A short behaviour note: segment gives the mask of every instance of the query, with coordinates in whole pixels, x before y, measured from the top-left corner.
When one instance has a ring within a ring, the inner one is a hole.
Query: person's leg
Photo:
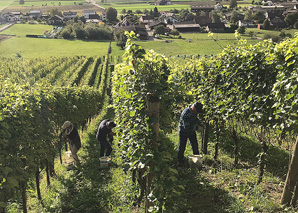
[[[73,158],[75,162],[75,165],[79,165],[80,163],[79,159],[77,155],[78,150],[74,144],[70,143],[70,148],[72,155]]]
[[[179,131],[179,143],[178,154],[178,158],[177,156],[178,163],[183,163],[184,159],[184,154],[186,146],[187,138],[187,136],[182,134]]]
[[[194,155],[198,155],[199,153],[198,147],[198,143],[197,139],[196,132],[195,132],[189,136],[190,142],[192,147],[193,153]]]
[[[104,156],[104,152],[106,148],[106,144],[104,139],[101,139],[100,142],[100,157],[103,157]]]
[[[107,151],[105,155],[105,156],[109,156],[111,154],[112,150],[112,149],[111,145],[107,142],[107,147],[106,145]]]

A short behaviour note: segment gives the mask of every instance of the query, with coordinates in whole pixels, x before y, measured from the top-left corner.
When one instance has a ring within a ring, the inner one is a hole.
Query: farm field
[[[43,35],[46,30],[51,31],[53,26],[40,24],[16,24],[11,27],[1,32],[0,34],[3,34],[16,36],[9,39],[6,39],[0,43],[0,56],[5,57],[12,57],[21,52],[22,57],[29,58],[39,57],[77,55],[95,56],[96,54],[102,55],[107,53],[109,41],[91,41],[73,40],[30,38],[25,38],[26,34],[32,34]],[[167,56],[184,55],[207,55],[220,53],[225,46],[237,44],[234,33],[213,33],[213,37],[209,37],[208,33],[181,33],[182,39],[170,38],[165,37],[157,41],[138,41],[136,42],[146,49],[152,49]],[[246,34],[240,36],[241,38],[246,39],[249,44],[255,44],[261,40],[254,38],[252,40],[248,33],[250,31],[254,31],[257,38],[258,37],[263,38],[265,34],[274,34],[279,35],[280,31],[271,31],[254,29],[248,28]],[[123,51],[117,46],[115,42],[112,42],[112,55],[122,55]],[[282,32],[294,34],[298,30],[284,30]],[[172,42],[166,44],[165,40],[171,40]],[[192,42],[187,42],[189,38]],[[33,48],[31,47],[43,47],[41,48]]]
[[[137,10],[141,10],[142,11],[146,9],[150,11],[151,9],[153,10],[156,6],[159,11],[168,11],[172,9],[178,9],[176,10],[186,9],[190,9],[190,6],[185,4],[186,5],[166,5],[158,6],[147,4],[142,3],[138,4],[132,3],[133,4],[127,3],[105,3],[103,4],[99,4],[105,8],[112,7],[116,9],[118,13],[122,13],[121,12],[123,9],[135,11]]]
[[[209,39],[205,39],[207,40],[194,40],[191,42],[186,41],[188,40],[174,40],[173,39],[171,43],[166,43],[163,41],[150,41],[140,42],[142,41],[136,42],[145,48],[146,49],[152,49],[157,52],[164,54],[167,56],[186,55],[209,55],[213,54],[214,55],[220,53],[223,49],[221,48],[227,47],[225,46],[230,45],[234,46],[237,43],[235,39],[233,40],[219,40],[215,42],[216,41]],[[254,44],[258,42],[257,40],[251,40],[250,44],[251,43]]]
[[[76,55],[93,56],[106,54],[108,49],[109,43],[108,41],[104,42],[74,40],[52,39],[35,38],[14,37],[4,40],[0,44],[0,57],[13,57],[20,53],[25,58],[45,57],[54,56],[67,56]],[[235,45],[237,40],[224,40],[214,41],[210,39],[208,40],[194,40],[191,42],[187,42],[187,40],[175,40],[171,43],[166,43],[163,41],[137,41],[136,43],[141,45],[146,49],[152,49],[167,56],[184,55],[198,55],[196,54],[205,55],[216,54],[221,52],[223,47],[227,45]],[[117,46],[115,42],[112,42],[112,55],[122,55],[123,51]],[[248,40],[252,43],[257,43],[257,40]]]
[[[10,1],[11,4],[3,3],[0,2],[0,11],[4,13],[10,12],[13,11],[20,11],[24,13],[28,13],[31,10],[40,10],[44,13],[48,12],[52,9],[58,9],[61,11],[69,11],[69,10],[78,12],[78,14],[83,15],[83,10],[95,10],[101,12],[100,8],[97,7],[91,4],[85,2],[83,5],[75,4],[74,3],[75,1],[68,2],[59,6],[58,4],[59,2],[54,1],[54,5],[49,3],[50,1],[47,4],[47,6],[43,6],[41,5],[46,3],[45,2],[37,1],[39,2],[34,2],[34,6],[32,6],[33,4],[27,6],[23,6],[17,3]]]
[[[25,58],[34,58],[56,56],[72,56],[76,55],[93,56],[99,56],[104,55],[107,53],[109,42],[87,42],[79,40],[74,41],[68,40],[58,39],[32,38],[28,38],[20,37],[22,38],[15,37],[11,37],[13,38],[3,40],[0,44],[0,57],[14,57],[18,54]]]
[[[43,35],[45,31],[50,31],[54,28],[53,27],[52,25],[36,24],[15,24],[4,31],[0,32],[0,34],[4,34],[17,36],[20,37],[24,37],[28,34],[39,35]]]
[[[266,34],[278,36],[281,32],[283,32],[287,34],[289,33],[290,34],[293,36],[296,34],[294,33],[298,33],[298,29],[292,29],[288,30],[284,29],[280,31],[270,30],[266,30],[254,28],[247,28],[246,33],[247,35],[249,32],[250,31],[255,32],[257,37],[259,37],[264,38],[264,37]]]
[[[76,0],[53,0],[49,1],[45,0],[25,0],[23,5],[22,6],[19,2],[19,0],[17,0],[5,1],[5,0],[0,2],[0,6],[18,6],[27,7],[38,6],[42,6],[47,4],[47,6],[58,6],[69,5],[86,4],[86,1],[82,0],[74,1]]]

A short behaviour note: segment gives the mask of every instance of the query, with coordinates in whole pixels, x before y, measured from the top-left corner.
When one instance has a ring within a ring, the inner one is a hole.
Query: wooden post
[[[26,188],[26,182],[22,182],[21,181],[20,186],[22,197],[22,205],[23,213],[27,213],[27,203]]]
[[[202,143],[202,152],[203,154],[207,154],[208,150],[208,145],[209,131],[210,125],[209,127],[209,122],[206,122],[206,124],[203,132]]]
[[[289,205],[292,199],[292,198],[297,181],[298,173],[298,138],[297,136],[296,143],[294,149],[293,155],[290,163],[284,188],[281,200],[281,204],[284,205],[284,204]]]
[[[239,152],[238,154],[239,150],[238,152],[239,148],[239,140],[237,134],[237,133],[234,127],[233,128],[232,137],[234,141],[235,146],[234,147],[234,167],[237,167],[239,159]]]
[[[42,199],[40,189],[40,184],[39,177],[40,173],[39,168],[38,168],[35,174],[36,183],[36,187],[38,200],[41,200]]]
[[[218,126],[219,121],[217,118],[216,123],[216,138],[215,149],[214,160],[216,161],[218,157],[219,142],[219,133],[220,135],[219,130],[219,124]]]

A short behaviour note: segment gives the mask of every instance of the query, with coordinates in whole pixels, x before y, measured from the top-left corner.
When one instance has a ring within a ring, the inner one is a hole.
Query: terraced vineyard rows
[[[0,171],[1,175],[0,180],[1,191],[0,200],[0,207],[3,208],[8,200],[18,194],[22,195],[24,204],[22,209],[26,210],[26,188],[28,180],[40,173],[42,169],[50,170],[53,163],[53,158],[57,153],[57,135],[61,126],[65,120],[70,120],[78,127],[83,127],[88,121],[91,118],[99,113],[104,99],[107,85],[110,81],[106,79],[113,68],[109,64],[108,57],[89,58],[83,57],[71,57],[57,58],[27,60],[21,59],[10,59],[2,58],[0,62],[0,75],[2,80],[0,84],[0,104],[1,108],[0,115],[0,125],[1,129],[0,134],[1,142],[0,149],[3,151],[0,157],[1,166]],[[95,76],[101,76],[95,81]],[[104,69],[99,69],[99,67],[104,67]]]

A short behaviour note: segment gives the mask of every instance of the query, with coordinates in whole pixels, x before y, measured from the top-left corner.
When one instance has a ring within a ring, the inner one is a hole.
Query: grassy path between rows
[[[182,184],[185,189],[176,197],[170,202],[174,203],[172,212],[228,213],[233,212],[279,212],[278,200],[282,191],[282,187],[281,183],[282,179],[270,173],[271,166],[276,166],[275,162],[269,163],[263,183],[258,186],[254,186],[257,179],[257,171],[255,154],[257,153],[258,146],[252,139],[246,138],[242,138],[241,150],[241,164],[239,168],[232,168],[233,160],[231,146],[232,141],[228,141],[229,135],[227,134],[221,144],[220,161],[214,162],[212,158],[212,147],[213,143],[210,144],[210,153],[204,156],[204,165],[202,170],[193,169],[186,165],[183,167],[177,167],[178,172],[177,183]],[[117,147],[114,143],[114,149],[112,153],[112,167],[109,169],[100,169],[99,154],[100,149],[99,144],[95,137],[98,125],[105,118],[113,119],[114,115],[114,109],[106,102],[101,112],[95,119],[91,121],[87,129],[81,133],[82,139],[82,147],[78,154],[82,164],[80,169],[69,170],[56,159],[56,174],[51,180],[51,186],[47,189],[45,173],[41,182],[42,195],[43,199],[42,202],[38,202],[34,185],[34,181],[29,192],[29,212],[84,212],[88,213],[103,212],[144,212],[144,206],[135,207],[134,204],[138,186],[131,182],[131,174],[123,172],[121,165],[121,159],[117,159],[115,155],[117,152]],[[170,138],[177,148],[178,144],[178,136],[175,132],[170,135]],[[280,159],[286,157],[280,151],[272,150],[274,156]],[[191,147],[188,143],[185,156],[192,154]],[[18,206],[12,206],[9,212],[18,212]],[[254,152],[246,152],[253,147]],[[200,133],[198,137],[200,142]]]

